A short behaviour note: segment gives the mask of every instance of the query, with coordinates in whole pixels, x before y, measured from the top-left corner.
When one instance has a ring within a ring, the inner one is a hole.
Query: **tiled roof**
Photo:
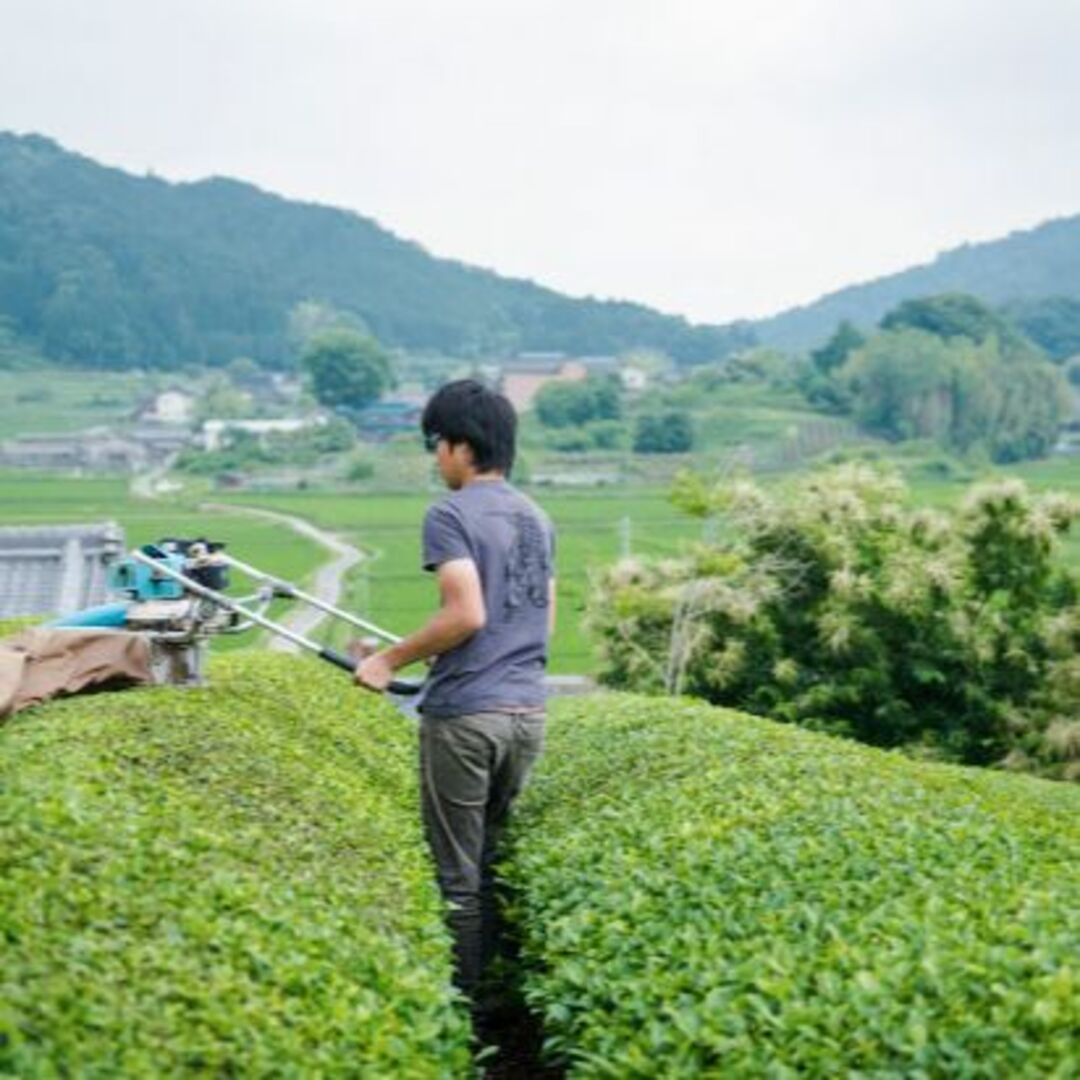
[[[0,618],[40,615],[64,615],[106,601],[105,567],[108,560],[124,551],[124,532],[114,522],[94,524],[53,526],[17,526],[0,528]]]

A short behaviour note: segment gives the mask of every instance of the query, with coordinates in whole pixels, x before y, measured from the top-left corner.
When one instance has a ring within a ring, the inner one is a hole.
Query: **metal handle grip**
[[[318,654],[322,659],[354,674],[357,664],[352,658],[328,647],[323,647]],[[417,683],[393,680],[387,688],[387,692],[404,696],[411,696],[417,694],[422,688],[422,683]]]

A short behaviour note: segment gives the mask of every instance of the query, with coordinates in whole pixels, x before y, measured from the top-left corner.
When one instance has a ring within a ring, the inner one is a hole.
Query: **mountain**
[[[865,283],[841,289],[811,303],[750,324],[761,343],[788,350],[812,348],[825,340],[843,319],[863,328],[871,328],[891,309],[904,300],[948,292],[969,293],[990,304],[1023,311],[1034,301],[1050,298],[1080,298],[1080,215],[1047,222],[1029,230],[1014,232],[999,240],[962,246],[939,255],[934,261]]]
[[[244,355],[270,367],[289,363],[288,317],[298,303],[316,300],[358,317],[384,344],[478,357],[520,350],[613,353],[636,347],[659,348],[685,364],[715,360],[754,341],[744,325],[698,326],[634,303],[571,298],[537,285],[434,256],[354,212],[288,200],[235,180],[214,178],[192,183],[172,183],[103,166],[44,137],[0,132],[0,339],[13,335],[50,358],[91,366],[162,367],[184,363],[222,363]]]

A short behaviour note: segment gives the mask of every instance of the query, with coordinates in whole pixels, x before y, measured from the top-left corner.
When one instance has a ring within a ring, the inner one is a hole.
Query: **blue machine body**
[[[180,599],[185,595],[182,583],[155,574],[154,568],[132,558],[125,558],[107,567],[107,587],[114,593],[125,596],[124,600],[85,609],[60,618],[48,624],[55,628],[124,628],[130,606],[137,602]],[[186,561],[183,555],[166,553],[153,545],[142,549],[165,566],[181,573],[185,572]]]
[[[47,625],[56,628],[124,628],[128,607],[128,603],[111,603],[79,611],[54,621]]]
[[[156,576],[153,568],[134,559],[127,558],[110,565],[107,572],[107,584],[110,590],[127,595],[131,600],[140,601],[170,599],[181,599],[184,595],[184,588],[181,583],[163,576]],[[148,546],[142,550],[154,556],[162,565],[180,573],[186,573],[186,558],[181,554],[166,554],[156,547]]]

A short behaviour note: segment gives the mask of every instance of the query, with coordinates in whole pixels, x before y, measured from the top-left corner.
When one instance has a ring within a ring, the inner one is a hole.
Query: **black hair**
[[[512,404],[507,398],[473,379],[462,379],[443,385],[426,404],[421,421],[421,429],[426,438],[439,436],[453,445],[466,443],[472,451],[476,468],[480,472],[499,471],[509,477],[515,456],[517,417]]]

